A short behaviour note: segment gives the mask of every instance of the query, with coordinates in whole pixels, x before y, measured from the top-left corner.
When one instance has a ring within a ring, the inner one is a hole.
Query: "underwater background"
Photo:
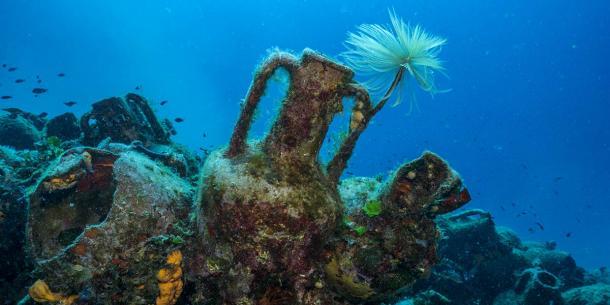
[[[456,1],[448,0],[426,1],[159,1],[15,1],[0,1],[0,64],[18,68],[14,71],[0,70],[0,95],[13,98],[0,100],[0,108],[15,107],[34,113],[48,112],[50,117],[70,110],[80,115],[99,99],[134,92],[147,96],[158,116],[184,120],[173,125],[177,133],[172,139],[201,154],[227,144],[256,66],[274,48],[298,53],[308,47],[340,61],[347,33],[363,23],[388,24],[388,8],[392,8],[406,21],[423,26],[427,31],[449,39],[439,56],[444,61],[448,77],[438,76],[438,88],[452,90],[432,96],[418,90],[415,108],[407,101],[396,107],[384,109],[363,134],[344,177],[384,175],[428,149],[440,155],[459,171],[473,197],[468,207],[491,211],[496,224],[513,228],[523,240],[556,241],[560,249],[570,252],[581,267],[594,268],[610,264],[610,122],[610,2],[601,0],[581,1],[544,0],[534,1]],[[273,79],[250,137],[259,137],[267,131],[286,88],[285,78],[280,75]],[[31,93],[38,76],[47,92],[36,97]],[[72,107],[63,104],[69,101],[77,102]]]

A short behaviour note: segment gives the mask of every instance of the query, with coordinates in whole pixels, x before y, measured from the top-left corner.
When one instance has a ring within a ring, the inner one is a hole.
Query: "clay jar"
[[[315,261],[319,259],[327,239],[335,229],[341,218],[343,207],[335,183],[329,178],[318,160],[319,152],[334,115],[342,109],[343,89],[351,83],[352,71],[306,49],[299,61],[287,53],[278,53],[272,56],[259,68],[244,104],[241,115],[228,148],[212,153],[204,165],[198,207],[198,223],[201,233],[207,235],[209,261],[214,261],[212,265],[228,266],[222,272],[235,275],[235,283],[228,279],[225,300],[231,302],[245,298],[252,300],[256,298],[258,286],[271,281],[277,284],[265,285],[290,295],[299,286],[310,284]],[[269,134],[263,140],[246,143],[247,133],[257,104],[264,92],[266,82],[279,67],[285,69],[290,77],[289,89],[278,116]],[[230,289],[238,285],[241,289]]]

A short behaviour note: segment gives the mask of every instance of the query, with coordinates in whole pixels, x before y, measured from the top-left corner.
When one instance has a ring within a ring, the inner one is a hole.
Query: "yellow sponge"
[[[158,271],[156,277],[158,282],[159,294],[156,300],[156,305],[174,305],[177,301],[183,289],[182,272],[181,264],[182,262],[182,253],[178,250],[177,250],[170,253],[167,258],[166,261],[168,268],[163,268]]]
[[[37,302],[55,302],[61,305],[70,305],[74,303],[78,299],[78,295],[65,296],[61,294],[55,293],[52,292],[47,284],[42,280],[37,280],[29,289],[29,294],[32,299]]]

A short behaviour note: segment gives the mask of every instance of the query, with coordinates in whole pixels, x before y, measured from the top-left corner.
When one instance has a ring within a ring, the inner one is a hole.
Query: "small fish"
[[[40,118],[44,118],[48,116],[48,113],[47,112],[43,112],[39,114],[38,117]]]
[[[177,123],[180,123],[184,121],[185,120],[179,117],[177,118],[176,118],[173,120]]]
[[[560,176],[558,176],[554,178],[553,181],[556,182],[560,181],[564,178]]]
[[[6,68],[7,66],[7,64],[2,64],[2,68]]]
[[[544,226],[539,222],[534,223],[540,228],[540,230],[544,231]]]
[[[37,82],[38,83],[40,84],[42,81],[43,80],[38,79]]]
[[[528,231],[531,235],[532,234],[536,231],[531,227],[529,229],[528,227]]]
[[[5,96],[2,96],[1,99],[5,100],[10,99],[13,97],[11,96],[7,96],[9,95]]]
[[[164,100],[160,102],[161,107],[162,106],[168,103],[168,101],[166,100]]]
[[[206,138],[207,136],[207,134],[205,133],[203,133],[203,137]]]
[[[26,81],[23,79],[17,79],[16,78],[15,83],[22,83]]]
[[[64,106],[65,105],[69,107],[71,107],[77,104],[75,101],[67,101],[69,102],[64,102]]]
[[[567,232],[565,235],[566,238],[570,238],[572,236],[572,232]]]
[[[39,75],[36,75],[36,79],[40,79]]]
[[[32,91],[32,93],[37,94],[41,94],[47,92],[48,90],[44,88],[34,88]]]
[[[505,206],[500,206],[501,210],[503,211],[507,210],[503,207]]]
[[[135,88],[135,90],[141,90],[142,86],[141,88],[141,85],[137,85]]]
[[[17,70],[17,68],[15,67],[12,67],[8,68],[9,73],[10,72],[13,72]]]
[[[63,77],[66,75],[63,73],[58,73],[57,76],[59,77]]]

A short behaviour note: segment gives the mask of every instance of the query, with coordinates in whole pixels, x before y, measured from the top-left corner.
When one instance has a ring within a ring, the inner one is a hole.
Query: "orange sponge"
[[[47,284],[42,280],[37,280],[29,289],[29,294],[32,299],[37,302],[55,302],[61,305],[70,305],[74,303],[78,299],[78,295],[65,296],[61,294],[55,293],[52,292]]]
[[[157,278],[159,290],[159,294],[156,300],[156,305],[174,305],[177,301],[182,292],[183,288],[182,274],[183,274],[181,265],[182,261],[182,253],[178,250],[177,250],[170,253],[167,258],[166,261],[168,268],[163,268],[158,271]]]

